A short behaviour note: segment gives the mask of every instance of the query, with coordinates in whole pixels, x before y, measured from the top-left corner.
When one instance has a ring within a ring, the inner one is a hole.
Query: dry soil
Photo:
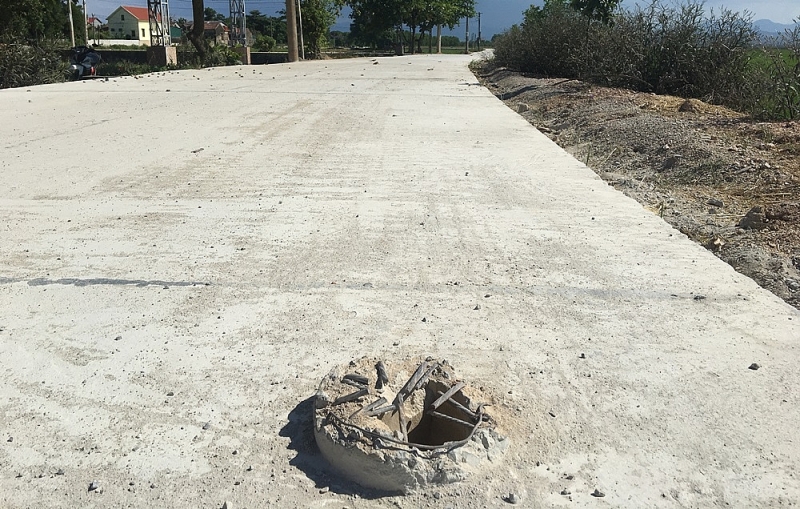
[[[800,122],[758,122],[731,110],[699,101],[597,86],[578,81],[535,77],[492,66],[486,61],[476,70],[483,83],[508,105],[617,189],[632,197],[689,237],[706,247],[735,268],[796,307],[800,306]]]

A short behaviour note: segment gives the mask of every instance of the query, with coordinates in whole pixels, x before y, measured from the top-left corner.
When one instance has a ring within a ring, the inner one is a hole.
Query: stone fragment
[[[767,220],[762,207],[760,206],[755,206],[739,221],[738,225],[740,228],[758,230],[763,229],[767,227]]]
[[[688,112],[697,113],[702,111],[703,102],[699,100],[695,99],[686,99],[678,108],[678,112]]]

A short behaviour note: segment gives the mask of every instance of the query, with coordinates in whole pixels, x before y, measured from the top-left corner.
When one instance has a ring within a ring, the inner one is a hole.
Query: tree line
[[[69,37],[70,31],[67,0],[0,0],[0,41],[7,43],[17,43],[21,42],[34,43],[44,40],[64,39]],[[83,42],[84,13],[80,4],[76,0],[72,0],[71,8],[76,40]]]
[[[435,28],[440,26],[452,29],[462,18],[475,16],[475,0],[299,0],[302,14],[302,30],[307,55],[314,57],[319,55],[328,42],[330,29],[345,6],[351,7],[351,40],[358,45],[377,47],[386,47],[393,44],[407,44],[410,52],[421,51],[421,44],[426,34],[431,37]],[[248,27],[274,39],[278,44],[285,40],[285,12],[281,10],[280,17],[272,18],[252,10],[247,17]],[[203,54],[208,51],[202,32],[202,23],[193,30],[188,37],[199,53]],[[205,8],[204,0],[192,0],[194,19],[206,19],[209,9]]]
[[[0,88],[6,88],[64,81],[65,67],[57,50],[65,47],[70,37],[69,7],[66,0],[0,0]],[[74,0],[70,0],[76,44],[84,44],[84,14],[82,8]]]

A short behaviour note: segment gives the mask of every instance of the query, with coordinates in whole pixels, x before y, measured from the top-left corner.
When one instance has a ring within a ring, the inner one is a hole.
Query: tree
[[[332,42],[334,47],[340,47],[349,45],[350,36],[349,32],[337,31],[330,31],[329,36],[330,42]]]
[[[348,0],[347,3],[352,9],[353,24],[350,29],[356,40],[381,37],[389,30],[399,28],[403,25],[408,26],[411,36],[411,52],[414,53],[414,44],[419,45],[424,34],[431,34],[433,27],[438,25],[447,26],[452,29],[462,18],[475,15],[475,0],[399,0],[388,2],[384,0]]]
[[[274,47],[276,42],[275,39],[268,35],[258,35],[252,45],[252,50],[258,52],[267,52],[271,51]]]
[[[204,60],[208,54],[208,46],[204,36],[204,0],[192,0],[193,16],[193,21],[192,30],[186,35],[196,50],[201,60]]]
[[[604,24],[609,24],[613,12],[620,3],[621,0],[570,0],[570,6],[588,18],[602,22]]]
[[[69,26],[68,9],[66,0],[0,0],[0,35],[8,39],[17,39],[21,38],[32,42],[47,39],[63,39],[69,35]],[[82,27],[84,18],[82,8],[73,0],[73,19],[76,28]],[[83,30],[76,30],[76,35],[83,35]]]
[[[349,0],[348,4],[351,8],[351,35],[356,43],[374,47],[383,47],[387,41],[390,42],[396,37],[395,33],[402,24],[402,18],[401,1],[389,2],[382,0]]]
[[[428,0],[425,12],[425,18],[420,27],[421,33],[427,30],[428,34],[432,36],[432,29],[437,26],[445,26],[452,30],[462,19],[475,16],[475,0]]]
[[[269,17],[257,10],[252,10],[247,14],[246,19],[247,27],[254,33],[271,37],[278,43],[282,44],[286,44],[286,19],[285,15],[278,17]]]
[[[328,32],[335,21],[343,5],[343,0],[301,0],[303,37],[305,45],[307,49],[307,54],[317,59],[321,54],[322,48],[326,45]]]
[[[210,7],[204,8],[204,21],[225,21],[226,17],[223,14],[219,13],[214,9]]]

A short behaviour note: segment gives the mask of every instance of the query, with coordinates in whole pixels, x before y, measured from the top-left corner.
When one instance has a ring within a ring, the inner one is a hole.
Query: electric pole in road
[[[298,55],[297,32],[297,22],[295,8],[295,0],[286,0],[287,35],[288,53],[288,62],[297,62],[299,58]]]

